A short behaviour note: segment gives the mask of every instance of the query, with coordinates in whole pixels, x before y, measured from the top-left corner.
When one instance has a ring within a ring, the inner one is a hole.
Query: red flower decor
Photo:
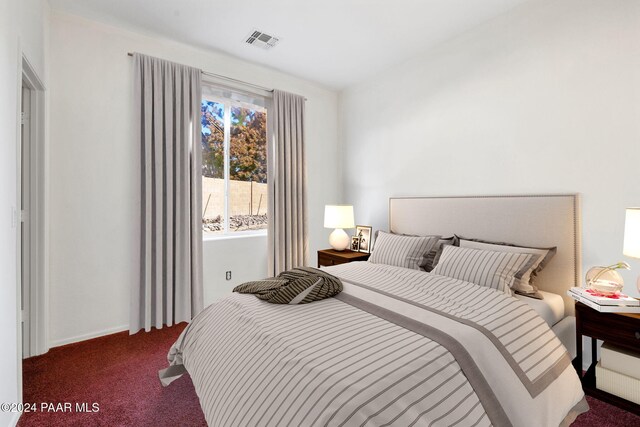
[[[586,289],[586,292],[596,297],[603,297],[613,299],[627,298],[627,296],[619,292],[613,295],[606,295],[602,293],[592,289]]]

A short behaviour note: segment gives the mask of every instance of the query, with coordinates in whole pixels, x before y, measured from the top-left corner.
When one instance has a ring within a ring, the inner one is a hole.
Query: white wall
[[[47,0],[19,0],[20,15],[20,43],[22,52],[27,58],[40,79],[46,84],[48,76],[47,59],[48,61],[48,36],[49,30],[50,8]]]
[[[204,302],[205,306],[220,298],[230,294],[235,286],[248,281],[267,277],[267,235],[248,238],[238,238],[234,237],[226,239],[205,241],[203,247],[203,257],[205,261],[203,266],[204,280]],[[227,281],[225,275],[227,271],[232,271],[231,280]]]
[[[340,104],[342,156],[344,160],[344,200],[353,202],[360,222],[379,228],[387,228],[387,199],[394,195],[458,195],[580,192],[583,196],[583,269],[626,259],[634,269],[625,273],[626,292],[639,297],[634,284],[640,272],[640,262],[622,257],[624,207],[640,205],[639,174],[640,144],[640,2],[631,0],[550,0],[527,3],[373,79],[341,93]]]
[[[12,211],[16,208],[18,199],[17,184],[19,100],[18,96],[21,84],[21,58],[23,54],[34,67],[42,81],[46,83],[46,56],[49,7],[47,3],[41,0],[10,0],[0,2],[0,209],[0,340],[3,344],[3,350],[0,354],[0,402],[15,403],[21,401],[21,342],[18,328],[17,245],[17,231],[12,219]],[[0,412],[0,426],[14,425],[18,418],[18,413]]]
[[[54,13],[51,26],[51,245],[51,341],[55,345],[127,328],[129,317],[129,288],[138,281],[139,187],[139,150],[132,133],[132,63],[126,52],[137,51],[261,85],[294,92],[307,97],[307,151],[310,203],[310,260],[315,263],[315,251],[325,245],[327,232],[322,228],[323,205],[339,201],[341,188],[337,176],[337,94],[315,84],[221,54],[202,50],[156,37],[138,34],[64,14]],[[229,291],[235,281],[261,278],[266,275],[266,239],[261,237],[204,243],[205,282],[207,302]],[[226,283],[223,273],[232,270],[234,280]]]
[[[0,341],[6,344],[0,355],[0,366],[4,367],[0,373],[0,402],[19,402],[19,360],[18,351],[16,265],[17,261],[16,246],[16,229],[12,224],[12,208],[16,206],[16,177],[17,171],[16,166],[17,114],[18,102],[19,68],[18,31],[14,18],[18,12],[17,1],[0,2],[0,94],[0,170]],[[0,412],[0,427],[15,423],[15,414]]]

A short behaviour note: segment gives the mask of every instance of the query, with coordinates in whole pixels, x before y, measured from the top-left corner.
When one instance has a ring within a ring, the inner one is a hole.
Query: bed
[[[390,200],[389,230],[397,234],[459,234],[539,246],[557,246],[555,258],[539,275],[539,288],[550,296],[536,302],[515,298],[507,293],[461,279],[385,263],[357,262],[325,268],[343,282],[344,290],[335,297],[300,305],[271,304],[247,294],[235,294],[211,305],[194,318],[169,351],[170,367],[164,378],[176,377],[186,370],[190,374],[208,424],[218,426],[324,426],[439,425],[516,426],[567,425],[588,408],[562,333],[571,330],[572,305],[561,296],[564,290],[578,283],[580,264],[578,198],[573,195],[446,198],[395,198]]]

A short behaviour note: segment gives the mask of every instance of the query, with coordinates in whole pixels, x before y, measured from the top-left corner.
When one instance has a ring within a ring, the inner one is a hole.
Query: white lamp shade
[[[635,258],[640,258],[640,208],[626,208],[625,229],[623,251],[624,255]],[[640,280],[639,285],[640,287]]]
[[[338,228],[342,229],[347,228],[354,228],[355,226],[353,209],[353,205],[325,205],[324,226],[326,228]]]

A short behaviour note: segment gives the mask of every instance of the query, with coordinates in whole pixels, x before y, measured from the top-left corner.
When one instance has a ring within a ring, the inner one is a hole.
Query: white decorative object
[[[610,296],[618,294],[622,291],[624,284],[623,277],[615,270],[622,269],[630,270],[630,266],[625,262],[618,262],[618,263],[603,267],[598,266],[590,269],[586,275],[586,283],[589,288],[601,293],[603,296]]]
[[[625,226],[623,250],[623,254],[633,258],[640,258],[640,208],[636,207],[636,208],[626,208]],[[640,291],[640,275],[637,281],[637,287],[639,293]]]
[[[351,242],[349,237],[344,230],[346,228],[354,228],[355,226],[353,207],[352,205],[325,205],[324,226],[326,228],[332,228],[336,229],[330,234],[329,242],[333,249],[339,251],[343,251],[349,247]]]

